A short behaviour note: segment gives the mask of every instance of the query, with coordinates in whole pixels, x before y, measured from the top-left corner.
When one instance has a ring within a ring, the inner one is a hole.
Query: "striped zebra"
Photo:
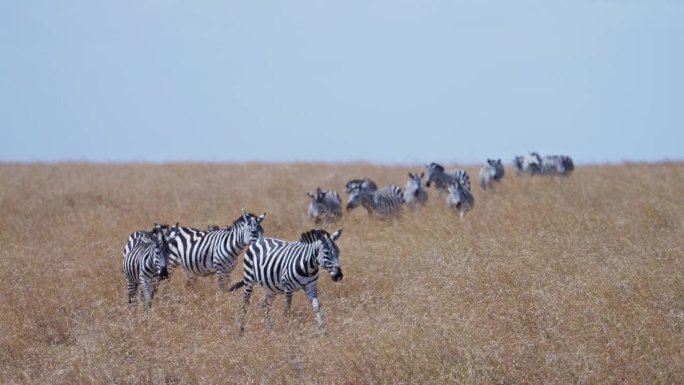
[[[265,238],[251,244],[246,252],[244,260],[244,278],[232,286],[229,290],[233,291],[244,285],[243,303],[239,321],[240,334],[244,332],[246,315],[254,285],[258,284],[268,290],[263,305],[266,312],[267,326],[272,329],[272,322],[270,318],[270,308],[277,294],[284,294],[286,299],[285,308],[285,315],[289,313],[291,307],[292,297],[295,292],[302,289],[306,292],[316,316],[318,331],[323,331],[323,322],[317,292],[317,284],[320,266],[329,273],[333,281],[337,282],[343,278],[342,270],[340,266],[339,249],[335,242],[341,236],[342,228],[330,235],[326,230],[314,229],[301,234],[300,241],[292,242],[270,238]]]
[[[338,193],[333,190],[322,190],[318,187],[315,192],[307,192],[307,195],[312,199],[308,209],[308,216],[310,220],[317,224],[321,222],[332,223],[338,222],[342,217],[342,212],[341,199]]]
[[[426,166],[428,175],[426,186],[430,187],[432,183],[439,192],[447,192],[450,185],[456,180],[463,179],[463,174],[467,174],[465,170],[457,169],[449,171],[445,171],[444,167],[434,162]],[[470,183],[469,178],[466,178],[467,183],[467,187],[470,191]]]
[[[405,202],[408,206],[413,207],[418,207],[423,206],[427,203],[428,197],[427,191],[423,185],[422,180],[424,173],[416,174],[410,172],[408,173],[409,177],[406,186],[404,190],[404,196]]]
[[[532,152],[527,156],[516,156],[513,161],[514,166],[516,169],[516,174],[521,175],[519,174],[525,173],[531,175],[533,175],[541,173],[541,166],[542,160],[538,153]]]
[[[492,187],[494,182],[498,182],[504,177],[505,173],[504,167],[500,159],[495,160],[493,159],[487,159],[487,161],[481,168],[479,173],[479,177],[480,185],[482,189],[487,190]]]
[[[463,219],[466,213],[471,210],[474,204],[474,198],[470,188],[469,178],[468,174],[464,172],[448,186],[448,193],[446,200],[448,207],[458,213],[461,219]]]
[[[177,236],[170,242],[171,255],[170,256],[172,264],[179,265],[186,271],[188,278],[187,285],[191,287],[199,276],[217,275],[217,282],[220,289],[225,290],[231,273],[236,266],[238,257],[242,250],[251,243],[263,237],[263,229],[261,224],[267,213],[257,216],[242,210],[242,215],[229,226],[217,230],[205,231],[187,227],[179,227]]]
[[[404,194],[401,188],[395,185],[390,185],[375,191],[370,191],[359,186],[354,187],[349,194],[349,199],[346,208],[348,212],[361,205],[365,208],[369,214],[374,214],[379,217],[384,218],[389,218],[397,216],[401,213],[401,209],[404,202]]]
[[[574,165],[573,160],[569,156],[561,155],[549,155],[541,158],[541,175],[556,175],[569,176],[574,169]]]
[[[130,236],[125,248],[123,260],[123,271],[127,286],[129,303],[134,304],[138,286],[141,287],[141,297],[146,311],[150,308],[155,289],[159,280],[168,278],[168,264],[170,251],[167,243],[177,235],[178,225],[170,227],[156,224],[152,232],[135,232]]]

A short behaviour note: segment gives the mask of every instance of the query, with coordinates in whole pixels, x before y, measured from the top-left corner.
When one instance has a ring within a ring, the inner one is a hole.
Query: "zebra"
[[[339,194],[333,190],[322,190],[318,187],[315,192],[307,192],[307,195],[312,199],[308,209],[308,216],[310,220],[317,224],[321,222],[332,223],[338,222],[342,217],[342,213],[341,200]]]
[[[467,173],[463,173],[460,177],[454,180],[448,187],[448,193],[446,200],[448,207],[458,213],[461,219],[463,219],[466,213],[471,210],[474,205],[474,198],[470,189],[469,177]]]
[[[156,224],[152,232],[134,232],[129,238],[131,245],[127,241],[123,259],[123,271],[127,286],[129,303],[134,305],[138,286],[141,286],[141,296],[145,310],[151,309],[151,303],[157,283],[161,280],[169,278],[168,271],[169,249],[168,242],[176,236],[178,229],[178,224],[171,227]]]
[[[370,191],[359,186],[354,187],[349,194],[349,200],[346,208],[348,212],[362,204],[369,214],[374,214],[379,217],[384,218],[389,218],[397,216],[401,213],[401,209],[404,202],[404,194],[401,188],[395,185],[390,185],[375,191]]]
[[[375,182],[368,178],[362,179],[353,179],[347,182],[343,191],[349,194],[353,190],[359,188],[364,189],[370,191],[377,191],[377,186]]]
[[[426,187],[430,187],[433,182],[436,189],[441,192],[445,192],[448,190],[448,186],[452,184],[455,180],[463,178],[463,174],[467,174],[465,170],[457,169],[445,172],[444,167],[434,162],[425,166],[428,170],[428,176],[426,184]],[[470,191],[470,182],[468,178],[466,178],[467,183],[467,187]]]
[[[181,266],[186,272],[188,277],[187,285],[192,286],[198,276],[205,276],[216,274],[219,289],[224,290],[232,272],[236,266],[238,256],[247,245],[263,237],[263,230],[261,223],[266,215],[265,211],[260,217],[250,213],[246,213],[243,208],[241,217],[234,221],[232,225],[217,230],[205,231],[187,227],[179,227],[177,236],[170,242],[171,253],[170,258],[173,264]]]
[[[289,313],[294,292],[303,289],[306,293],[310,301],[317,320],[317,328],[318,332],[323,332],[323,322],[317,292],[317,283],[319,275],[319,265],[328,272],[335,283],[344,277],[340,265],[340,250],[335,242],[342,234],[341,228],[331,235],[327,231],[320,229],[315,229],[302,233],[299,241],[293,242],[270,238],[264,238],[250,244],[244,258],[244,277],[228,290],[233,291],[245,285],[243,296],[243,303],[239,321],[239,330],[241,335],[244,331],[246,314],[254,284],[258,284],[268,290],[263,305],[266,315],[267,326],[272,329],[272,322],[270,316],[270,308],[277,294],[284,294],[286,299],[285,306],[285,315]]]
[[[514,166],[516,169],[516,174],[521,175],[519,174],[526,173],[532,175],[541,173],[541,166],[542,160],[538,153],[534,152],[530,152],[529,156],[515,156],[513,162]]]
[[[422,183],[422,178],[424,177],[424,173],[416,174],[409,172],[409,179],[404,190],[404,198],[406,204],[412,207],[416,207],[423,206],[427,203],[428,197],[427,191],[424,187]]]
[[[569,156],[561,155],[552,155],[548,156],[541,157],[541,175],[554,175],[558,174],[564,176],[569,176],[574,169],[574,165],[573,160]]]
[[[492,187],[494,181],[500,181],[504,177],[505,173],[504,167],[500,159],[495,160],[493,159],[487,159],[487,163],[481,167],[479,175],[480,185],[482,189],[487,190]]]

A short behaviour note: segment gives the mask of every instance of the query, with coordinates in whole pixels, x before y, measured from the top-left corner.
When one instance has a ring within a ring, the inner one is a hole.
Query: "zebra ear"
[[[264,212],[263,214],[258,217],[258,222],[264,221],[263,220],[265,217],[267,213],[268,212]]]
[[[245,211],[243,207],[241,210],[243,219],[246,221],[247,220],[247,216]]]
[[[424,172],[421,172],[420,176],[421,180],[424,176]]]
[[[334,241],[336,241],[341,236],[342,232],[343,229],[341,228],[339,229],[331,235],[331,239]]]

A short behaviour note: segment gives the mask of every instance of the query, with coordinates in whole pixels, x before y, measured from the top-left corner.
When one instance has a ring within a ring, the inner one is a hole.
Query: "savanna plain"
[[[256,163],[234,164],[4,164],[0,165],[0,384],[582,384],[684,384],[684,163],[579,166],[570,177],[518,177],[510,167],[503,182],[487,193],[473,183],[476,207],[461,220],[446,208],[445,198],[430,188],[428,205],[416,213],[407,209],[397,221],[371,219],[362,208],[346,213],[341,223],[322,226],[331,232],[344,227],[339,243],[344,280],[335,283],[324,273],[319,282],[319,295],[327,332],[319,336],[309,302],[301,291],[295,295],[291,315],[283,316],[284,298],[276,298],[273,311],[274,330],[265,327],[260,306],[265,291],[255,288],[244,336],[238,336],[237,320],[242,292],[220,293],[214,277],[200,278],[194,287],[186,287],[186,274],[178,269],[160,285],[149,313],[128,304],[122,268],[122,248],[131,231],[150,228],[156,222],[198,227],[232,224],[243,208],[252,213],[269,212],[263,223],[266,236],[292,240],[315,226],[305,217],[309,199],[305,193],[319,187],[341,191],[347,180],[367,176],[381,185],[406,183],[407,173],[425,171],[424,165],[388,166],[365,164]],[[242,267],[238,266],[230,281],[241,279]],[[477,167],[467,167],[472,179],[476,179]]]

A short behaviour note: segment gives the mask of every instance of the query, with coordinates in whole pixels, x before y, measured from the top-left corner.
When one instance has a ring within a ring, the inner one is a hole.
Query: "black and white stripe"
[[[263,237],[263,230],[261,223],[265,217],[266,213],[258,216],[244,212],[231,226],[209,231],[204,231],[187,227],[179,227],[178,236],[170,242],[172,263],[180,265],[187,272],[189,285],[193,284],[197,277],[216,274],[218,278],[218,285],[220,289],[225,289],[231,273],[236,266],[238,257],[242,250],[251,243]]]
[[[422,183],[422,179],[425,173],[415,174],[408,172],[409,178],[406,185],[403,193],[405,202],[407,206],[414,207],[418,207],[423,206],[427,203],[428,197],[427,191]]]
[[[569,156],[561,155],[549,155],[541,158],[541,175],[556,175],[569,176],[574,169],[574,165],[573,160]]]
[[[438,191],[447,192],[449,186],[457,180],[463,180],[463,173],[467,174],[463,169],[456,169],[449,171],[445,171],[444,167],[434,162],[426,166],[428,175],[426,186],[430,187],[432,183]],[[467,178],[467,187],[470,191],[470,182]]]
[[[467,212],[471,210],[474,204],[474,198],[470,188],[469,176],[464,170],[448,187],[448,194],[446,199],[448,207],[458,213],[461,218],[463,218]]]
[[[382,218],[389,218],[397,216],[401,213],[401,210],[404,203],[404,194],[401,188],[395,185],[390,185],[375,191],[370,191],[359,186],[354,187],[350,192],[346,208],[348,212],[361,205],[370,213]]]
[[[125,248],[123,259],[123,271],[127,286],[129,302],[134,304],[138,286],[141,286],[141,296],[145,309],[150,309],[155,287],[159,280],[168,278],[168,261],[170,251],[168,245],[169,240],[175,238],[178,228],[177,223],[174,227],[156,225],[152,232],[136,232],[131,234]]]
[[[505,174],[504,167],[500,159],[487,159],[487,161],[480,170],[479,175],[480,186],[484,189],[487,190],[492,187],[494,182],[497,182],[502,180]]]
[[[264,303],[268,326],[272,327],[270,316],[270,308],[276,294],[284,294],[286,298],[285,314],[289,313],[293,294],[300,289],[305,291],[316,315],[318,330],[322,331],[323,323],[317,292],[317,284],[320,266],[329,273],[333,281],[340,281],[343,277],[342,270],[340,266],[339,249],[335,242],[341,235],[342,228],[331,235],[324,230],[317,229],[302,233],[300,241],[292,242],[270,238],[265,238],[251,244],[246,252],[244,260],[244,278],[231,287],[230,292],[244,285],[243,304],[239,322],[241,334],[244,330],[246,314],[254,284],[258,284],[268,290]]]
[[[542,160],[538,153],[532,152],[528,155],[516,156],[513,161],[514,166],[516,169],[516,174],[521,175],[519,174],[525,173],[531,175],[533,175],[541,173],[541,166]]]
[[[377,190],[377,186],[375,182],[368,178],[364,178],[362,179],[352,179],[347,182],[343,191],[349,194],[353,190],[358,189],[362,189],[373,192]]]
[[[310,220],[317,224],[322,222],[329,223],[334,223],[339,221],[342,217],[342,212],[341,199],[338,193],[333,190],[322,190],[318,187],[315,192],[307,192],[307,195],[312,199],[308,209],[308,216]]]

